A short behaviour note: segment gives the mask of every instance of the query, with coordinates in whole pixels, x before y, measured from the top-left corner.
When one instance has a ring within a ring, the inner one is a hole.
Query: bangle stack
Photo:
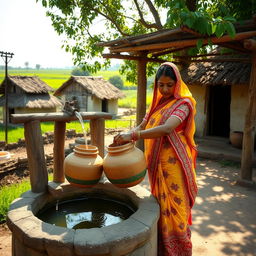
[[[134,141],[138,141],[136,140],[140,139],[140,133],[142,132],[138,131],[132,131],[131,135],[131,139]]]

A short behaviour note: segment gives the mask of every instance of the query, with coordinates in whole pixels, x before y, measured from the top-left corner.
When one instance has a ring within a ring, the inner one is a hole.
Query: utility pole
[[[8,141],[8,108],[8,80],[7,82],[8,74],[8,64],[13,56],[15,54],[13,53],[0,51],[0,54],[3,59],[5,63],[5,142],[7,145]]]

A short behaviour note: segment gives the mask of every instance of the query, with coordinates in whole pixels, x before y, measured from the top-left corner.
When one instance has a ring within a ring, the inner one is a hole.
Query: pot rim
[[[98,148],[98,147],[93,145],[89,145],[79,144],[78,146],[77,144],[73,150],[75,153],[83,155],[97,155],[99,153]]]
[[[132,149],[135,145],[135,143],[133,142],[128,142],[124,144],[123,145],[111,146],[113,143],[108,146],[107,147],[106,149],[108,153],[112,154],[113,153],[118,153],[126,151]]]

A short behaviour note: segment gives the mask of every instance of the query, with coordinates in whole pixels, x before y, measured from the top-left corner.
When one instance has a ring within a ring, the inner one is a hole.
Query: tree
[[[72,53],[76,65],[81,65],[92,73],[97,71],[110,65],[110,61],[105,59],[101,63],[96,57],[100,58],[104,49],[96,43],[111,40],[122,37],[147,33],[167,28],[173,28],[185,25],[203,34],[221,36],[225,33],[227,33],[234,37],[235,30],[232,22],[244,19],[249,19],[256,10],[255,0],[245,0],[241,1],[227,0],[214,0],[210,1],[196,0],[174,0],[170,1],[162,0],[134,0],[130,1],[118,0],[75,0],[67,1],[45,0],[36,0],[41,2],[43,6],[47,8],[47,15],[51,18],[53,26],[57,33],[67,35],[63,45],[65,50]],[[125,61],[121,68],[121,72],[127,76],[128,81],[135,82],[136,77],[133,69],[137,66],[131,61]],[[103,22],[104,31],[98,32],[95,28],[95,23]],[[147,65],[148,71],[148,75],[154,74],[154,64],[150,63]],[[202,49],[202,41],[198,40],[197,49]],[[96,59],[93,64],[88,64],[87,60]],[[168,12],[166,16],[163,11],[163,10]],[[169,58],[167,56],[162,58]]]
[[[24,64],[27,70],[29,67],[29,62],[27,60]]]
[[[121,77],[117,75],[110,77],[108,81],[115,86],[120,89],[123,89],[124,85],[123,81]]]
[[[84,70],[80,67],[76,67],[76,68],[72,70],[71,75],[78,76],[89,76],[90,74],[90,72],[86,70]]]
[[[39,70],[41,66],[40,64],[36,64],[35,66],[37,70]]]

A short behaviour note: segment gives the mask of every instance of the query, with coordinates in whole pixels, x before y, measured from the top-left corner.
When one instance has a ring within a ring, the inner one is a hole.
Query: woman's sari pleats
[[[184,131],[174,131],[168,136],[145,140],[145,153],[148,165],[148,171],[152,194],[157,198],[160,205],[161,211],[159,223],[159,255],[178,256],[188,256],[192,255],[192,246],[190,236],[189,224],[191,213],[191,207],[193,206],[197,190],[195,179],[194,160],[192,149],[188,142]],[[162,124],[168,119],[177,106],[185,102],[190,104],[189,100],[185,99],[174,99],[167,104],[152,111],[147,121],[146,130]],[[188,123],[190,117],[187,118]]]

